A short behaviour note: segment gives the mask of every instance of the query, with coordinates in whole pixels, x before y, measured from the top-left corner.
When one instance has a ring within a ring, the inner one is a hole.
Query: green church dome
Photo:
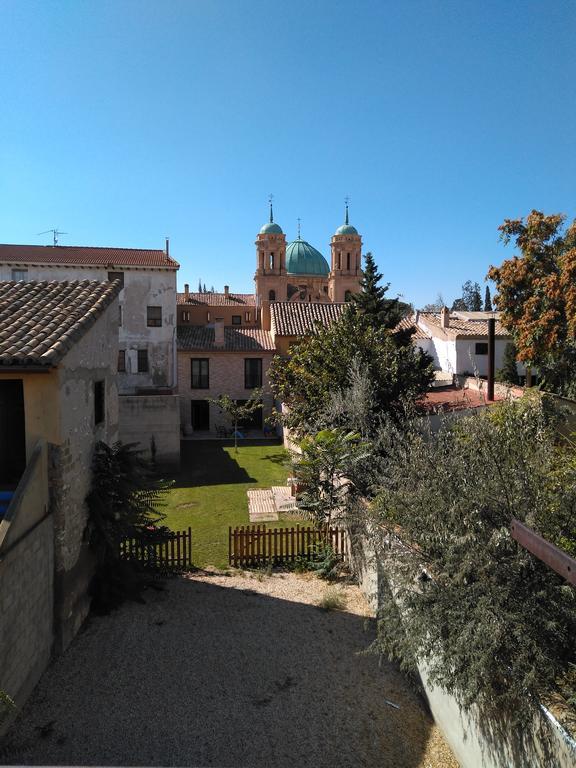
[[[336,230],[335,235],[359,235],[355,227],[351,225],[347,224],[343,224]]]
[[[319,275],[328,276],[330,269],[328,263],[322,254],[307,242],[299,238],[287,246],[286,253],[286,270],[288,274],[303,275]]]
[[[281,227],[277,223],[271,222],[267,222],[260,230],[260,234],[283,234]]]

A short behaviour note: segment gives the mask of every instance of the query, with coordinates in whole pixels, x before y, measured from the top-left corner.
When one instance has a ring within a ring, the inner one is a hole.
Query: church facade
[[[362,240],[355,227],[349,224],[349,212],[346,204],[345,221],[332,236],[330,246],[330,265],[320,252],[299,236],[289,244],[280,226],[274,221],[271,203],[269,220],[261,229],[255,242],[257,263],[255,277],[256,305],[261,306],[266,301],[342,302],[359,290],[362,277],[361,260]]]

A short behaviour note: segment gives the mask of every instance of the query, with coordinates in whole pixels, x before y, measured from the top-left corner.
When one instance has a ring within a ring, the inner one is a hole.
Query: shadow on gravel
[[[147,593],[145,605],[127,604],[111,616],[93,618],[86,631],[78,636],[70,649],[51,666],[8,735],[0,756],[0,763],[18,765],[183,766],[215,766],[221,768],[331,768],[365,766],[412,768],[429,764],[422,760],[431,724],[402,675],[392,666],[362,652],[372,640],[373,622],[348,613],[325,612],[315,607],[262,595],[249,589],[232,589],[181,578],[168,582],[166,591]]]

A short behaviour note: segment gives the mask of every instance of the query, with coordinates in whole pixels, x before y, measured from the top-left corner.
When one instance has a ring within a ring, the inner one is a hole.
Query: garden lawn
[[[173,530],[183,530],[191,527],[193,540],[193,562],[196,567],[215,566],[222,569],[228,567],[228,527],[249,525],[247,490],[252,488],[284,485],[290,473],[287,453],[281,445],[261,444],[241,444],[236,454],[233,444],[228,441],[194,441],[182,441],[181,472],[175,479],[175,486],[167,495],[166,506],[161,509],[167,518],[162,522]],[[267,523],[268,527],[287,527],[298,524],[293,518]]]

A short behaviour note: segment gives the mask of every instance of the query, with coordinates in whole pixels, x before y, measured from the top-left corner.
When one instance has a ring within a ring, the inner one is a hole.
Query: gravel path
[[[213,574],[193,575],[168,581],[164,592],[147,591],[145,604],[127,604],[111,616],[93,618],[71,648],[50,667],[10,733],[0,754],[1,764],[136,766],[216,766],[220,768],[334,768],[359,766],[389,768],[457,768],[457,763],[402,675],[391,665],[363,652],[373,637],[374,626],[357,586],[339,587],[346,601],[346,611],[328,612],[317,607],[328,586],[312,575],[280,574],[265,576],[242,573],[230,576]],[[399,710],[385,703],[385,699],[399,705]]]

